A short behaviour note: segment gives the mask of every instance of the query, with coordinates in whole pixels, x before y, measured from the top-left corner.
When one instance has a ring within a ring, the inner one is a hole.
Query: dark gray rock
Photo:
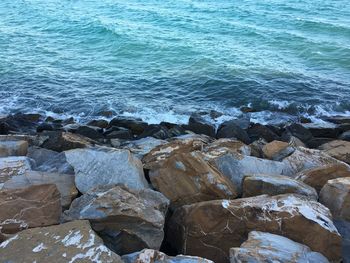
[[[122,127],[118,127],[114,126],[112,127],[111,127],[105,131],[104,136],[108,139],[116,139],[129,140],[133,139],[133,135],[131,131],[128,129]]]
[[[114,126],[126,128],[132,131],[132,133],[136,135],[140,135],[145,129],[148,125],[147,123],[139,119],[135,119],[119,117],[111,120],[108,127],[110,127]]]
[[[207,135],[211,137],[215,137],[215,127],[204,119],[203,117],[198,114],[192,114],[186,127],[189,130],[197,134],[202,134]]]
[[[236,120],[231,120],[233,121],[228,121],[223,123],[219,126],[217,134],[217,138],[235,138],[245,143],[245,144],[249,144],[250,143],[250,139],[246,131],[243,129],[238,125],[237,126]]]
[[[300,124],[295,123],[290,125],[285,128],[287,133],[298,138],[303,142],[306,143],[313,138],[313,136],[311,132],[301,124]]]
[[[269,142],[276,140],[279,140],[279,136],[266,126],[262,125],[263,124],[253,123],[247,130],[247,132],[252,141],[258,140],[259,139],[263,139]]]
[[[164,126],[155,124],[151,124],[146,128],[142,134],[138,136],[139,139],[149,137],[153,137],[157,139],[166,139],[171,137],[171,136],[168,129]]]
[[[90,126],[93,126],[101,128],[107,128],[107,127],[109,123],[107,120],[99,119],[101,120],[93,120],[87,123],[89,124],[86,125]]]
[[[350,131],[345,131],[347,132],[343,132],[339,137],[340,140],[350,141]]]

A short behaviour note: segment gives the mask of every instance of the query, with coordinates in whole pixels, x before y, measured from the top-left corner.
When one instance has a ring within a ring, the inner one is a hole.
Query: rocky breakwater
[[[122,262],[129,263],[186,262],[224,263],[233,262],[350,262],[350,217],[349,213],[350,187],[350,148],[347,135],[350,128],[350,120],[338,118],[327,120],[333,128],[293,123],[274,127],[252,123],[246,118],[228,121],[217,127],[213,126],[199,113],[192,116],[187,125],[164,123],[149,125],[141,120],[118,117],[111,120],[97,119],[85,124],[76,123],[72,118],[64,120],[43,117],[37,114],[18,114],[0,118],[0,262],[32,262]]]

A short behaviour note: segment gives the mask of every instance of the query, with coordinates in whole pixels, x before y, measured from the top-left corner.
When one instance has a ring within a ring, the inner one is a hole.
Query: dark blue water
[[[117,114],[140,117],[154,123],[162,121],[186,122],[191,112],[214,109],[225,113],[221,120],[239,115],[241,106],[249,105],[259,111],[252,114],[252,120],[263,122],[306,116],[318,121],[324,115],[350,115],[350,5],[348,0],[301,0],[297,1],[277,0],[248,0],[244,1],[223,0],[211,1],[185,0],[173,1],[161,0],[1,0],[0,5],[0,113],[21,112],[40,112],[52,115],[73,115],[82,120],[95,117],[103,110],[113,110]]]

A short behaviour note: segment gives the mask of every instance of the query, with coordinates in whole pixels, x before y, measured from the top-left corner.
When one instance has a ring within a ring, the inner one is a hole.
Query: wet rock
[[[314,138],[310,140],[307,143],[308,148],[311,148],[316,149],[320,146],[326,143],[333,141],[335,139],[329,138]]]
[[[306,143],[313,138],[313,136],[311,132],[301,124],[293,123],[285,128],[287,133],[298,138],[299,139],[303,142]]]
[[[251,142],[247,132],[238,125],[235,120],[231,120],[233,121],[228,121],[221,124],[218,129],[217,134],[217,138],[234,138],[239,140],[246,144],[248,144]]]
[[[213,261],[193,256],[180,255],[171,257],[159,251],[151,249],[144,249],[144,250],[130,254],[122,256],[122,260],[126,263],[214,263]]]
[[[17,156],[25,156],[27,153],[28,147],[28,143],[29,142],[21,140],[23,141],[0,141],[0,157]]]
[[[36,130],[37,132],[50,131],[60,130],[64,127],[60,124],[58,123],[50,123],[44,122],[40,124],[39,124]]]
[[[301,262],[326,263],[330,262],[321,254],[313,251],[308,247],[300,243],[295,242],[283,236],[264,232],[253,231],[248,234],[248,240],[243,243],[239,248],[230,248],[230,263],[253,262],[285,262],[296,263]]]
[[[279,138],[279,136],[269,128],[266,126],[256,123],[254,123],[249,127],[247,131],[249,136],[253,142],[254,141],[257,140],[262,139],[267,140],[265,141],[269,142],[280,139]]]
[[[247,238],[250,231],[264,231],[283,236],[306,245],[313,251],[321,253],[331,261],[341,261],[341,238],[332,221],[332,217],[328,209],[321,204],[299,195],[286,194],[271,197],[263,195],[255,197],[232,200],[215,200],[188,205],[176,210],[169,222],[168,237],[169,242],[178,253],[184,253],[210,259],[217,263],[229,262],[228,252],[231,247],[239,247]]]
[[[18,113],[16,114],[7,116],[1,120],[2,126],[6,129],[3,131],[8,131],[6,134],[10,132],[21,133],[30,134],[34,134],[36,131],[36,127],[41,119],[41,115],[37,114],[28,114]]]
[[[128,129],[120,127],[117,127],[113,126],[106,130],[104,134],[107,139],[113,139],[130,140],[134,138],[134,137],[131,131]]]
[[[3,189],[15,189],[28,187],[33,185],[54,184],[57,188],[60,193],[61,199],[61,205],[64,209],[69,207],[71,203],[78,194],[77,190],[74,183],[74,175],[53,173],[41,172],[33,171],[29,171],[22,175],[13,177],[4,183]]]
[[[139,135],[138,138],[155,137],[153,138],[162,139],[166,139],[171,137],[171,136],[168,129],[164,126],[156,124],[152,124],[145,128],[145,129],[142,134]]]
[[[320,192],[320,202],[330,209],[332,214],[335,219],[344,220],[350,221],[350,177],[339,178],[330,180],[325,184]]]
[[[0,190],[1,188],[3,183],[11,178],[11,177],[16,176],[22,175],[26,173],[26,171],[31,170],[31,166],[30,159],[26,157],[7,157],[5,158],[0,158]]]
[[[191,131],[197,134],[203,134],[211,137],[215,137],[215,127],[204,119],[203,117],[198,114],[193,114],[189,119],[189,120],[188,124],[186,128]]]
[[[277,161],[280,161],[293,153],[295,149],[288,144],[288,143],[280,141],[272,141],[264,146],[262,149],[264,156],[269,159]]]
[[[102,133],[103,133],[103,129],[100,128],[95,126],[80,125],[75,131],[75,133],[83,136],[94,140],[103,139],[104,137]]]
[[[337,140],[327,143],[324,144],[319,147],[320,150],[322,150],[329,155],[339,160],[347,163],[350,164],[350,142],[346,141],[338,140]]]
[[[98,237],[92,229],[88,221],[75,221],[55,226],[43,227],[26,230],[19,233],[0,244],[0,258],[5,262],[35,262],[39,263],[52,262],[58,263],[77,262],[86,262],[121,263],[123,262],[118,255],[108,249],[103,243],[100,237]]]
[[[178,153],[166,159],[160,168],[150,170],[149,175],[151,182],[155,189],[156,189],[165,195],[171,202],[171,207],[174,208],[181,206],[185,204],[189,204],[201,201],[226,198],[235,198],[237,195],[237,189],[229,180],[216,170],[214,169],[204,161],[200,153],[193,153]]]
[[[107,128],[107,127],[109,123],[108,121],[103,119],[98,119],[100,120],[92,120],[86,125],[91,126],[102,128],[102,129]]]
[[[110,121],[109,126],[110,127],[114,126],[126,128],[132,131],[133,134],[138,135],[142,134],[142,133],[148,125],[147,123],[139,119],[132,119],[128,118],[118,117],[119,118],[115,118]]]
[[[140,189],[147,188],[148,184],[145,178],[141,161],[135,157],[127,150],[116,149],[115,148],[106,148],[80,149],[76,149],[65,152],[68,163],[73,166],[75,173],[75,183],[80,192],[84,193],[94,187],[102,185],[122,183],[133,189]]]
[[[54,131],[46,131],[48,132],[43,132],[42,135],[46,138],[42,144],[40,145],[43,149],[44,148],[59,152],[66,151],[72,149],[79,148],[83,148],[91,146],[94,144],[94,141],[90,140],[87,138],[77,134],[73,134],[68,132]]]
[[[56,186],[52,184],[47,184],[45,185],[35,185],[19,189],[5,189],[0,191],[0,231],[5,234],[12,234],[27,228],[39,227],[58,224],[61,214],[60,194]]]
[[[145,138],[139,139],[134,141],[130,141],[125,143],[121,145],[121,147],[128,150],[133,154],[140,159],[141,159],[153,149],[156,147],[167,143],[167,141],[158,139],[151,137],[147,137]]]
[[[311,123],[309,124],[304,124],[303,126],[309,130],[314,137],[329,138],[337,138],[340,132],[340,129],[336,126],[338,125],[330,124],[319,124]]]
[[[349,117],[341,116],[331,116],[333,117],[329,117],[325,118],[325,122],[326,121],[336,124],[343,124],[350,123],[350,119]]]
[[[317,192],[321,191],[322,187],[326,184],[328,180],[345,177],[350,177],[350,168],[348,165],[339,163],[334,163],[336,164],[331,164],[311,169],[300,172],[295,178],[295,179],[303,182],[311,186],[317,190]]]
[[[346,141],[350,141],[350,130],[343,132],[339,137],[340,140]]]
[[[285,176],[273,175],[266,175],[257,174],[253,175],[248,175],[244,177],[243,186],[243,197],[247,197],[256,196],[260,195],[265,194],[272,196],[282,194],[292,193],[306,196],[312,199],[317,201],[318,197],[316,190],[310,186],[304,183]]]
[[[65,211],[64,216],[64,220],[88,219],[94,230],[98,232],[103,239],[106,245],[118,254],[132,253],[146,248],[159,249],[163,239],[164,235],[163,229],[165,220],[165,215],[169,201],[160,193],[149,189],[137,190],[132,190],[120,185],[108,185],[106,186],[101,186],[91,190],[80,197],[74,200],[69,210]]]

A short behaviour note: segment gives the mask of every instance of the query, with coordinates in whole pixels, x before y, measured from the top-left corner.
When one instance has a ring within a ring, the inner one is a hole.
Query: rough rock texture
[[[339,140],[335,140],[328,143],[326,143],[320,146],[319,149],[324,151],[329,155],[337,159],[347,163],[350,164],[350,142],[346,141]]]
[[[25,156],[27,153],[28,146],[28,142],[26,141],[0,141],[0,157],[17,156]]]
[[[147,188],[148,184],[144,176],[142,164],[140,160],[135,157],[127,150],[123,150],[111,148],[97,148],[93,149],[76,149],[65,152],[68,163],[74,167],[75,175],[75,183],[80,192],[84,193],[90,189],[97,186],[102,185],[122,183],[131,188],[138,189]]]
[[[237,120],[231,120],[233,121],[228,121],[221,124],[218,129],[217,134],[217,138],[235,138],[243,142],[244,143],[248,144],[251,142],[249,137],[246,131],[239,126],[236,121]]]
[[[10,179],[4,183],[3,189],[11,189],[24,188],[32,185],[51,184],[55,184],[60,193],[61,199],[61,204],[63,208],[68,208],[74,198],[77,196],[78,192],[75,186],[74,181],[74,175],[42,172],[32,171],[28,171],[23,175],[19,176],[15,176]]]
[[[328,263],[329,261],[321,254],[310,250],[310,248],[304,245],[293,241],[285,237],[264,232],[253,231],[248,234],[248,240],[243,243],[239,248],[230,248],[230,263],[253,262],[281,262],[298,263],[302,262],[315,263]]]
[[[148,125],[148,124],[139,119],[135,119],[120,117],[116,118],[115,118],[110,121],[109,126],[110,127],[114,126],[126,128],[132,131],[133,134],[140,135],[145,129]]]
[[[11,177],[25,174],[27,170],[31,170],[31,168],[30,159],[26,157],[7,157],[5,158],[0,158],[0,190],[1,188],[3,183],[11,178]]]
[[[104,240],[106,245],[119,254],[132,253],[145,248],[159,249],[164,236],[163,227],[164,227],[165,215],[169,201],[160,193],[149,189],[139,190],[132,190],[120,185],[111,185],[107,186],[101,186],[91,190],[73,201],[69,210],[65,211],[64,220],[89,219],[92,226]]]
[[[237,190],[233,184],[224,176],[204,161],[200,153],[193,152],[191,153],[178,153],[168,158],[163,164],[161,168],[150,170],[149,175],[152,184],[156,189],[164,194],[171,202],[171,207],[175,208],[185,204],[189,204],[201,201],[228,198],[235,198],[237,195]]]
[[[350,177],[350,168],[348,165],[340,163],[334,163],[336,164],[331,164],[307,170],[304,171],[299,173],[295,178],[296,179],[305,183],[311,186],[317,190],[318,193],[327,182],[329,180],[338,178],[343,177]]]
[[[55,226],[37,228],[26,230],[19,233],[0,244],[0,257],[3,262],[24,263],[28,262],[45,263],[51,262],[60,263],[76,263],[80,262],[93,263],[121,263],[123,262],[118,255],[109,250],[91,228],[88,221],[75,221]]]
[[[298,173],[305,170],[318,167],[324,166],[330,164],[343,163],[336,159],[331,157],[327,154],[321,151],[317,150],[309,149],[301,147],[298,147],[293,154],[283,159],[282,163],[288,168],[284,174],[294,176]]]
[[[312,133],[306,128],[302,125],[300,124],[294,123],[286,127],[286,132],[291,135],[296,137],[305,143],[312,139],[313,137]]]
[[[343,178],[339,178],[330,180],[325,184],[320,193],[320,202],[329,208],[334,218],[337,219],[350,221],[350,177],[345,177]]]
[[[343,259],[343,263],[350,263],[350,223],[349,221],[339,220],[334,220],[334,223],[342,237],[342,249]]]
[[[141,159],[153,149],[156,147],[167,143],[167,141],[158,139],[151,137],[147,137],[138,140],[132,141],[122,144],[122,148],[127,149],[137,157]]]
[[[270,195],[270,196],[289,193],[293,193],[303,195],[317,201],[318,197],[316,190],[310,186],[302,182],[293,179],[286,176],[272,175],[249,175],[244,177],[243,186],[243,197],[247,197],[256,196],[264,194]]]
[[[185,206],[176,210],[169,222],[168,241],[178,252],[202,257],[210,259],[217,263],[229,262],[228,252],[231,247],[239,247],[247,238],[249,231],[264,231],[284,236],[308,246],[314,251],[321,253],[331,261],[341,261],[341,238],[332,221],[332,217],[328,209],[319,203],[302,196],[287,194],[271,197],[263,195],[262,196],[232,200],[219,200],[203,202]]]
[[[222,151],[222,149],[226,149],[241,154],[250,156],[251,152],[251,148],[242,142],[234,139],[230,139],[224,138],[223,139],[219,139],[203,147],[203,152]]]
[[[280,141],[276,141],[276,140],[265,145],[262,149],[264,156],[269,159],[273,160],[280,161],[294,152],[294,148],[290,146],[289,145],[288,143]]]
[[[151,249],[144,249],[144,250],[130,254],[122,256],[122,260],[126,263],[214,263],[213,261],[198,257],[192,256],[178,255],[175,257],[168,256],[162,252]]]
[[[340,140],[346,141],[350,141],[350,130],[348,131],[346,131],[342,133],[339,137]]]
[[[61,213],[60,194],[56,186],[51,184],[45,185],[37,185],[19,189],[8,189],[0,191],[0,232],[7,234],[11,234],[27,228],[37,227],[58,224]]]
[[[253,141],[261,139],[267,140],[265,141],[270,142],[274,140],[278,140],[279,138],[279,136],[268,127],[264,125],[256,123],[255,123],[251,125],[250,126],[247,131],[249,136]]]
[[[197,114],[193,114],[189,119],[188,125],[185,127],[189,130],[192,131],[197,134],[203,134],[211,137],[215,137],[215,127],[204,119],[203,117]]]

